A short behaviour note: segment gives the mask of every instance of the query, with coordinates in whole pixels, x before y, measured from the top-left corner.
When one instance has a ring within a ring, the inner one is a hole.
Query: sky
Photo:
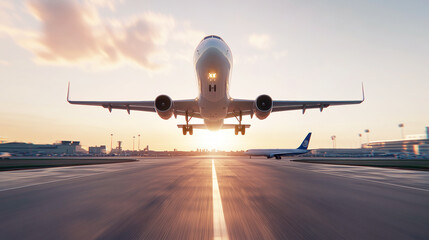
[[[398,139],[402,137],[398,123],[403,123],[405,134],[423,134],[429,123],[429,46],[429,1],[421,1],[186,1],[104,0],[28,0],[28,1],[0,1],[0,141],[46,143],[64,140],[79,140],[83,146],[106,145],[110,149],[111,133],[115,142],[121,140],[125,149],[132,149],[134,135],[137,150],[139,133],[141,148],[147,145],[156,150],[190,150],[201,149],[238,150],[252,148],[296,148],[308,132],[313,132],[310,148],[332,147],[331,136],[335,135],[337,148],[359,147],[360,142]],[[197,83],[192,59],[194,50],[201,39],[208,34],[220,35],[231,48],[234,61],[229,95],[234,98],[254,99],[261,94],[267,94],[276,100],[353,100],[362,98],[361,83],[365,88],[365,102],[360,105],[330,107],[321,112],[314,110],[273,113],[265,120],[244,118],[243,123],[252,125],[243,136],[235,136],[233,130],[212,131],[195,130],[193,136],[183,136],[177,125],[185,122],[183,117],[162,120],[157,114],[142,112],[111,111],[98,107],[71,105],[66,102],[67,85],[70,81],[70,98],[74,100],[154,100],[159,94],[167,94],[173,99],[189,99],[197,96]],[[363,133],[365,129],[371,130],[368,136]]]

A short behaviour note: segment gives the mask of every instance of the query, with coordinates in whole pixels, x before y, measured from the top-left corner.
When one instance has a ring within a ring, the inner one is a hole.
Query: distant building
[[[118,141],[118,146],[114,149],[111,150],[110,154],[120,155],[122,152],[122,141]]]
[[[368,143],[363,145],[363,148],[375,150],[379,151],[383,151],[389,154],[402,155],[424,155],[429,156],[429,139],[407,139],[403,140],[399,140],[377,141]]]
[[[367,157],[374,156],[374,153],[371,149],[355,148],[328,148],[322,149],[324,148],[320,149],[312,149],[310,153],[305,155],[310,155],[316,157]],[[380,155],[384,154],[384,152],[376,152],[375,154]]]
[[[405,139],[397,140],[375,141],[362,145],[362,148],[380,152],[385,152],[385,154],[393,154],[399,156],[417,156],[421,155],[425,156],[429,156],[429,127],[426,127],[426,134],[421,134],[407,135]]]
[[[105,155],[106,153],[106,146],[104,145],[99,146],[89,147],[89,154],[94,155]]]
[[[73,155],[81,153],[84,153],[85,150],[82,149],[79,141],[60,141],[62,142],[51,144],[37,144],[16,142],[4,143],[0,144],[0,152],[8,152],[14,155],[32,156],[37,155]]]

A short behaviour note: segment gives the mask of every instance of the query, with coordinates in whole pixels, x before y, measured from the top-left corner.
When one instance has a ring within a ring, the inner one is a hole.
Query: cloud
[[[249,44],[254,47],[260,49],[264,50],[269,48],[271,44],[271,38],[269,35],[265,34],[251,34],[248,39]]]
[[[0,22],[3,23],[9,22],[11,17],[10,14],[12,12],[15,10],[12,4],[12,3],[5,1],[1,1],[0,4]]]
[[[77,3],[69,1],[53,1],[33,0],[27,4],[33,16],[41,22],[42,26],[42,32],[36,41],[46,49],[35,51],[38,57],[48,61],[52,60],[61,59],[72,61],[76,61],[84,58],[87,56],[93,56],[99,53],[105,42],[99,42],[92,30],[91,26],[87,20],[91,18],[92,12]]]
[[[57,1],[45,0],[29,0],[26,5],[28,11],[37,21],[39,28],[30,30],[11,24],[0,24],[0,32],[11,36],[18,44],[34,53],[36,57],[36,62],[46,64],[89,65],[98,68],[103,67],[107,68],[125,63],[134,63],[148,70],[157,70],[165,68],[168,64],[169,54],[165,49],[170,40],[175,41],[183,49],[188,48],[188,44],[202,38],[201,32],[194,30],[186,23],[177,23],[172,16],[148,11],[141,14],[123,19],[110,18],[106,19],[99,15],[99,8],[115,9],[115,4],[123,1],[119,0],[92,0],[88,1],[66,0]]]
[[[154,62],[152,57],[158,57],[161,55],[161,51],[157,46],[165,44],[170,33],[171,29],[174,25],[174,21],[172,18],[166,17],[160,14],[149,13],[138,19],[123,27],[120,36],[115,38],[116,34],[112,35],[113,46],[108,49],[116,55],[115,50],[121,55],[138,63],[146,68],[155,69],[161,67],[160,64]]]
[[[87,0],[87,2],[94,6],[98,7],[102,7],[110,9],[111,11],[115,11],[117,3],[123,3],[123,0]]]
[[[124,61],[133,62],[149,70],[159,69],[162,65],[154,60],[163,53],[161,47],[165,42],[174,25],[174,18],[165,15],[148,12],[143,14],[128,21],[103,21],[98,14],[97,9],[90,5],[73,1],[32,0],[28,2],[28,7],[31,13],[41,24],[41,31],[38,37],[34,40],[33,44],[27,45],[36,55],[39,61],[51,63],[65,63],[96,62],[104,64],[115,64]],[[101,4],[101,0],[96,3]]]

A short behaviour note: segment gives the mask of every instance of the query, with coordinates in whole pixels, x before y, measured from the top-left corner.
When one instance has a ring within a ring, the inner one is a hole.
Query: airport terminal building
[[[37,144],[16,142],[12,142],[0,144],[0,152],[7,152],[13,155],[18,156],[34,156],[38,155],[47,156],[75,155],[77,154],[86,153],[86,151],[80,147],[80,141],[60,141],[62,142],[51,144]]]
[[[361,145],[361,148],[329,148],[313,149],[310,154],[307,154],[307,156],[319,157],[386,157],[409,158],[416,158],[420,157],[429,158],[429,127],[426,127],[426,134],[413,135],[409,135],[404,139],[395,140],[375,141],[364,144]]]
[[[398,140],[376,141],[361,145],[364,148],[373,151],[383,151],[387,154],[393,154],[399,156],[407,157],[414,156],[429,156],[429,127],[426,127],[426,134],[418,135],[410,135],[405,138],[407,139]]]
[[[425,156],[429,156],[429,139],[415,139],[411,140],[398,140],[380,141],[372,142],[363,145],[363,148],[375,151],[383,151],[388,154],[392,154],[400,156],[402,155],[407,156],[418,156],[422,155]]]
[[[104,145],[100,145],[102,146],[97,146],[89,147],[88,149],[88,153],[91,155],[106,155],[106,146]]]

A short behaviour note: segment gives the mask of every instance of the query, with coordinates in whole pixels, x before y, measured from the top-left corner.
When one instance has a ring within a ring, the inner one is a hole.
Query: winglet
[[[365,101],[365,97],[364,86],[363,81],[362,83],[362,102]]]
[[[310,141],[311,135],[312,133],[310,132],[303,141],[302,143],[298,148],[298,149],[302,149],[306,150],[308,147]]]
[[[67,97],[67,102],[71,103],[70,102],[69,97],[70,83],[71,82],[68,82],[68,86]]]

